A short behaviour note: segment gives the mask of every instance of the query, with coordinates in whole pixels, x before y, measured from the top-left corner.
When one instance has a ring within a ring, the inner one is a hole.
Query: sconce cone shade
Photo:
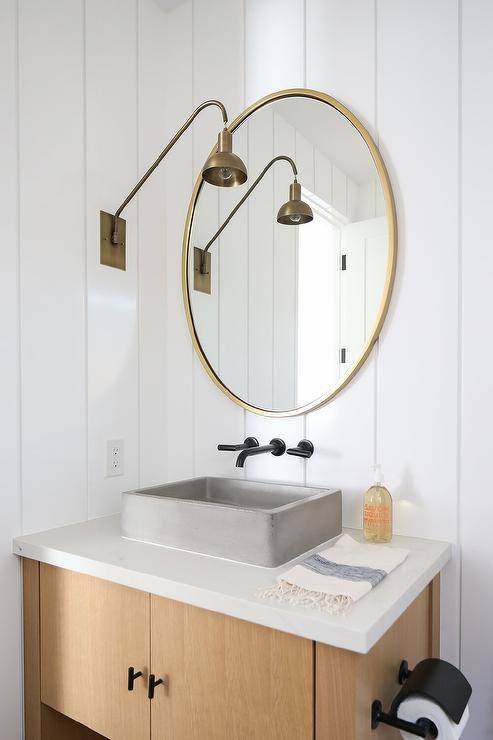
[[[232,134],[225,128],[218,136],[218,146],[217,151],[209,156],[202,170],[202,176],[205,181],[215,186],[222,187],[231,187],[243,184],[247,179],[247,168],[241,159],[232,152]]]
[[[301,200],[301,186],[296,179],[290,186],[290,196],[288,201],[280,207],[277,217],[277,222],[286,225],[301,225],[309,222],[313,220],[313,213],[311,208],[308,204]]]

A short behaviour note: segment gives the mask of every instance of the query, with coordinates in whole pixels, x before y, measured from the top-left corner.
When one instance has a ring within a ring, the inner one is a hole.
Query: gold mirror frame
[[[264,106],[275,101],[291,97],[304,97],[326,103],[341,113],[356,129],[365,141],[376,167],[382,187],[388,222],[389,249],[386,275],[383,293],[376,319],[368,338],[360,354],[350,370],[330,392],[301,407],[285,411],[275,411],[254,406],[238,396],[225,385],[210,364],[197,336],[192,314],[189,290],[189,255],[191,231],[196,204],[203,184],[202,174],[199,174],[192,193],[185,225],[182,253],[182,288],[186,317],[194,348],[197,353],[204,368],[217,387],[231,400],[250,412],[269,417],[286,417],[300,415],[314,410],[328,403],[349,384],[359,371],[367,359],[379,335],[387,314],[393,288],[397,257],[397,223],[394,198],[387,170],[376,144],[368,131],[357,117],[346,107],[336,99],[322,92],[303,88],[299,89],[294,88],[272,93],[262,98],[244,110],[229,126],[229,130],[232,134],[249,116]]]

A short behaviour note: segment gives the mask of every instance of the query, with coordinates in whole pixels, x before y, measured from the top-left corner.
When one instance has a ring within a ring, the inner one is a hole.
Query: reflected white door
[[[352,365],[365,342],[376,318],[384,284],[388,247],[387,220],[382,217],[350,223],[344,226],[341,233],[341,256],[345,256],[345,269],[341,271],[341,350],[345,349],[345,363],[341,362],[339,375],[344,376],[346,368]]]
[[[313,222],[299,229],[298,272],[297,339],[297,406],[303,405],[324,394],[327,388],[335,384],[339,375],[339,348],[340,344],[339,303],[340,228],[327,219],[316,215]]]

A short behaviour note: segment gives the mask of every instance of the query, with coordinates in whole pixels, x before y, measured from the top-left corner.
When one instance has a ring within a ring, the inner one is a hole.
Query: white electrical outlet
[[[106,476],[109,477],[119,476],[124,474],[124,443],[123,439],[117,439],[115,440],[107,440],[106,457]]]

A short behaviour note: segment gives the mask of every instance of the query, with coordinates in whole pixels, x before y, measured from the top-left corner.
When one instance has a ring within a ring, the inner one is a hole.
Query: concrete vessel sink
[[[123,493],[122,510],[122,536],[128,538],[267,567],[277,567],[340,534],[342,525],[342,504],[340,491],[213,477],[202,477]]]

